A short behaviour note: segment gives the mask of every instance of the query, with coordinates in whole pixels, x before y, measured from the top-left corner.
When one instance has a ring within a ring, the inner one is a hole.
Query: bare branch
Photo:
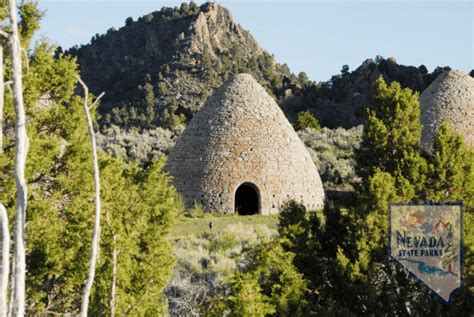
[[[105,92],[102,92],[95,100],[91,105],[89,108],[90,109],[92,109],[100,100],[105,94]]]
[[[96,138],[90,113],[90,108],[88,105],[88,98],[89,90],[86,84],[78,76],[78,80],[84,90],[84,100],[83,104],[86,115],[87,122],[92,151],[92,158],[94,177],[95,203],[94,226],[92,234],[92,242],[89,260],[89,269],[87,279],[82,292],[81,306],[80,317],[87,317],[91,289],[94,281],[96,266],[98,260],[99,254],[101,206],[100,199],[100,178],[97,153]]]
[[[49,310],[45,310],[47,311],[42,312],[47,315],[63,316],[69,316],[72,314],[66,313],[62,313],[56,312]]]
[[[84,91],[84,107],[88,107],[86,108],[90,111],[100,100],[105,94],[105,92],[102,92],[89,107],[88,102],[88,100],[89,90],[87,86],[78,75],[78,81],[82,87]]]
[[[80,76],[77,76],[78,81],[81,85],[83,89],[86,92],[84,93],[88,93],[88,88],[87,86],[83,81]]]
[[[80,77],[81,76],[77,76],[78,81],[82,87],[84,91],[84,107],[88,108],[87,103],[88,105],[88,98],[89,90],[87,86],[82,80]]]
[[[12,35],[2,30],[0,30],[0,35],[8,39],[10,39],[11,36]]]

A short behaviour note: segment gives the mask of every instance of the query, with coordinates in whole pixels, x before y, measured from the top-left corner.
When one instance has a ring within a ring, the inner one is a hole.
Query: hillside
[[[285,65],[278,64],[271,55],[261,49],[250,33],[234,22],[228,10],[215,3],[207,3],[199,7],[191,1],[190,5],[183,3],[180,8],[163,8],[159,11],[153,12],[134,21],[130,17],[126,21],[126,25],[117,30],[111,28],[105,35],[96,35],[89,44],[70,49],[66,53],[77,57],[82,77],[95,94],[105,91],[106,95],[99,110],[102,115],[102,125],[116,124],[124,128],[132,127],[151,128],[159,126],[173,130],[179,129],[180,124],[191,118],[193,113],[201,107],[213,89],[219,86],[233,73],[249,72],[272,93],[277,93],[282,88],[284,78],[291,77],[294,82],[296,79]]]
[[[365,109],[369,106],[375,91],[375,83],[378,77],[382,75],[387,83],[398,81],[403,86],[421,93],[442,71],[451,69],[447,67],[438,67],[430,74],[424,65],[418,67],[401,65],[393,58],[385,58],[378,56],[374,60],[367,59],[351,73],[345,64],[339,75],[335,75],[329,81],[318,83],[309,83],[300,87],[294,87],[291,91],[287,91],[284,98],[280,102],[284,107],[285,112],[292,118],[297,112],[308,110],[312,112],[322,125],[331,128],[343,127],[347,129],[365,123],[366,113]]]
[[[439,68],[430,74],[423,65],[419,67],[398,65],[393,58],[385,59],[378,57],[374,60],[369,59],[351,73],[344,66],[341,74],[334,76],[326,82],[317,83],[309,81],[304,72],[295,77],[285,64],[279,64],[272,55],[261,48],[249,32],[236,23],[227,9],[216,3],[208,3],[198,6],[194,2],[182,4],[180,8],[163,8],[159,11],[152,12],[134,21],[130,18],[126,19],[125,25],[119,29],[109,29],[106,34],[94,36],[89,44],[70,49],[66,53],[77,57],[82,77],[96,95],[105,90],[106,95],[99,110],[102,116],[101,127],[117,125],[126,130],[136,126],[139,130],[160,127],[180,133],[195,111],[201,108],[208,96],[232,74],[245,72],[253,75],[277,100],[291,122],[298,111],[310,110],[324,126],[351,128],[364,122],[365,108],[370,102],[376,78],[382,74],[388,82],[399,81],[404,86],[419,91],[424,90],[444,68]]]

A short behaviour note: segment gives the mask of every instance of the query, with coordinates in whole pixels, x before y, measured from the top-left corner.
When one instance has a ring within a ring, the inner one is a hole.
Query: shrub
[[[264,243],[268,243],[275,235],[277,231],[269,229],[266,225],[245,225],[239,223],[234,225],[229,225],[222,231],[207,233],[197,236],[191,235],[186,238],[175,241],[174,252],[178,262],[173,271],[173,276],[165,292],[169,305],[169,312],[171,316],[196,316],[201,315],[205,300],[211,306],[215,316],[221,316],[228,312],[227,305],[222,305],[227,299],[224,293],[233,274],[238,268],[244,269],[250,266],[248,250]]]
[[[185,216],[191,218],[203,218],[205,217],[205,213],[201,204],[195,204],[194,207],[186,211],[185,212]]]
[[[299,112],[295,121],[294,126],[295,130],[297,131],[308,128],[309,129],[315,130],[319,130],[321,128],[319,123],[315,117],[308,111],[303,111],[305,112]]]
[[[109,155],[131,161],[137,161],[143,163],[148,162],[154,158],[161,157],[167,154],[170,149],[174,146],[175,140],[175,135],[170,131],[159,127],[154,129],[138,131],[132,129],[126,130],[114,125],[113,125],[98,134],[97,139],[98,146]]]
[[[341,128],[332,130],[325,127],[317,131],[309,129],[305,129],[298,132],[299,136],[305,144],[314,162],[317,167],[325,186],[332,188],[350,184],[356,181],[355,169],[354,150],[358,148],[361,142],[362,130],[362,125],[348,130]]]

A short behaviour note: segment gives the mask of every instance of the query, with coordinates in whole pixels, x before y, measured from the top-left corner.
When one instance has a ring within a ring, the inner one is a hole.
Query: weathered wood
[[[89,91],[87,86],[79,77],[78,80],[84,90],[84,98],[83,107],[86,114],[86,117],[92,150],[92,154],[94,177],[95,201],[95,210],[94,227],[92,235],[92,242],[89,263],[89,268],[88,275],[82,294],[80,316],[86,317],[88,313],[88,308],[91,290],[95,275],[96,266],[99,254],[100,230],[101,209],[100,196],[100,179],[98,161],[96,139],[91,116],[90,111],[96,103],[100,100],[104,93],[101,94],[94,102],[91,106],[88,105]]]
[[[28,140],[26,126],[26,119],[23,96],[21,47],[18,30],[17,17],[17,8],[15,0],[9,0],[9,12],[11,33],[10,40],[10,53],[12,61],[12,72],[14,105],[16,117],[15,130],[15,141],[16,145],[15,160],[15,177],[17,192],[17,200],[14,237],[14,263],[13,278],[14,282],[13,297],[14,301],[13,306],[13,316],[25,316],[25,274],[26,270],[25,247],[25,223],[27,204],[27,186],[25,178],[25,168],[28,149]]]
[[[0,203],[0,218],[1,224],[0,228],[1,244],[1,264],[0,287],[0,317],[6,317],[8,309],[8,303],[7,299],[8,293],[9,268],[10,242],[9,224],[7,211],[4,206]]]
[[[5,87],[4,80],[4,66],[3,49],[3,45],[1,41],[0,42],[0,153],[3,153],[3,127],[4,97],[4,91]]]

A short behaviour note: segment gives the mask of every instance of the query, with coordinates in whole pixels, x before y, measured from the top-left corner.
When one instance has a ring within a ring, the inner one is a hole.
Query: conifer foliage
[[[415,190],[421,188],[424,184],[423,176],[426,170],[426,163],[420,155],[420,138],[421,134],[420,113],[418,98],[418,93],[414,93],[408,88],[402,89],[399,83],[394,82],[390,85],[386,84],[382,76],[376,82],[376,94],[368,112],[368,121],[364,128],[362,142],[360,148],[356,153],[357,173],[362,178],[362,186],[366,189],[369,185],[369,179],[375,175],[377,171],[386,172],[395,178],[399,194],[408,202],[413,196]]]
[[[81,302],[80,296],[88,270],[91,234],[93,226],[94,194],[92,169],[90,164],[92,155],[81,97],[75,94],[78,74],[76,60],[54,52],[55,46],[45,40],[40,40],[29,54],[25,54],[42,14],[33,2],[22,2],[19,8],[19,34],[23,49],[23,92],[26,117],[26,128],[29,139],[29,150],[26,162],[25,178],[28,185],[25,235],[26,251],[26,283],[25,310],[27,315],[78,314]],[[162,172],[163,162],[155,162],[146,167],[132,166],[99,152],[99,164],[103,185],[101,190],[103,203],[102,214],[103,235],[100,240],[102,250],[98,263],[98,270],[92,286],[92,295],[89,309],[91,313],[108,314],[111,300],[113,275],[110,269],[114,261],[112,255],[114,248],[119,251],[116,262],[115,291],[115,314],[154,315],[165,310],[162,294],[174,262],[169,244],[165,239],[176,213],[182,208],[179,200],[166,175]],[[16,146],[14,128],[17,121],[14,112],[13,94],[6,88],[3,127],[3,145],[4,153],[0,154],[0,201],[8,212],[11,232],[17,204],[14,170]],[[5,82],[12,80],[11,54],[5,54]],[[96,119],[95,112],[91,111],[92,120]]]
[[[308,128],[314,130],[318,130],[321,128],[319,123],[315,117],[309,111],[306,111],[298,113],[294,126],[295,130],[297,131]]]
[[[472,213],[474,185],[472,181],[474,153],[466,149],[461,136],[451,131],[447,124],[443,124],[439,129],[433,145],[433,153],[422,155],[420,151],[420,124],[418,95],[413,93],[408,89],[401,89],[398,83],[387,85],[383,79],[379,78],[372,107],[368,112],[368,121],[364,129],[362,145],[356,154],[357,172],[362,181],[356,185],[357,190],[355,207],[350,208],[347,217],[350,223],[347,243],[339,244],[336,258],[344,271],[344,275],[359,295],[366,298],[360,308],[360,313],[367,311],[391,312],[396,311],[401,314],[408,314],[413,311],[438,314],[444,311],[457,312],[465,311],[463,307],[472,307],[474,299],[470,293],[465,291],[458,295],[453,305],[448,308],[443,306],[431,295],[416,286],[415,281],[393,263],[388,261],[387,251],[388,237],[388,212],[389,204],[399,202],[463,202],[466,208],[464,224],[465,232],[465,250],[469,253],[472,248],[472,230],[467,228],[472,222]],[[472,282],[473,267],[469,260],[464,267]]]
[[[474,153],[466,148],[462,135],[453,132],[447,123],[443,123],[439,128],[433,144],[433,153],[429,159],[429,165],[427,185],[426,187],[427,191],[426,195],[428,200],[438,202],[442,201],[463,202],[466,208],[470,211],[474,206]]]
[[[171,276],[171,268],[175,263],[171,250],[171,245],[166,239],[166,235],[170,230],[173,219],[181,207],[176,192],[169,186],[170,178],[161,172],[164,165],[164,160],[154,161],[147,168],[143,169],[135,165],[127,165],[121,160],[109,157],[101,159],[101,184],[108,191],[103,191],[102,199],[104,212],[104,220],[102,229],[101,260],[98,265],[95,290],[93,294],[91,315],[106,315],[110,312],[112,296],[111,289],[113,278],[113,255],[115,250],[117,257],[117,264],[115,276],[116,282],[115,306],[114,310],[117,315],[146,315],[155,316],[165,314],[166,303],[162,294]]]
[[[279,235],[285,250],[294,254],[293,263],[307,281],[309,290],[306,294],[307,309],[315,314],[330,315],[397,315],[426,314],[441,315],[472,314],[474,305],[473,288],[474,282],[473,247],[474,243],[473,220],[473,152],[465,147],[461,136],[453,132],[446,123],[440,127],[434,142],[433,153],[420,153],[420,127],[418,95],[407,89],[401,89],[398,83],[387,85],[383,79],[379,78],[376,89],[377,93],[368,112],[368,121],[364,129],[361,147],[356,151],[357,173],[360,180],[354,184],[356,192],[339,206],[330,204],[321,212],[309,212],[296,202],[288,202],[280,213]],[[452,304],[445,306],[388,258],[388,207],[390,203],[411,202],[463,202],[465,207],[464,214],[464,279],[466,288],[457,294]]]

